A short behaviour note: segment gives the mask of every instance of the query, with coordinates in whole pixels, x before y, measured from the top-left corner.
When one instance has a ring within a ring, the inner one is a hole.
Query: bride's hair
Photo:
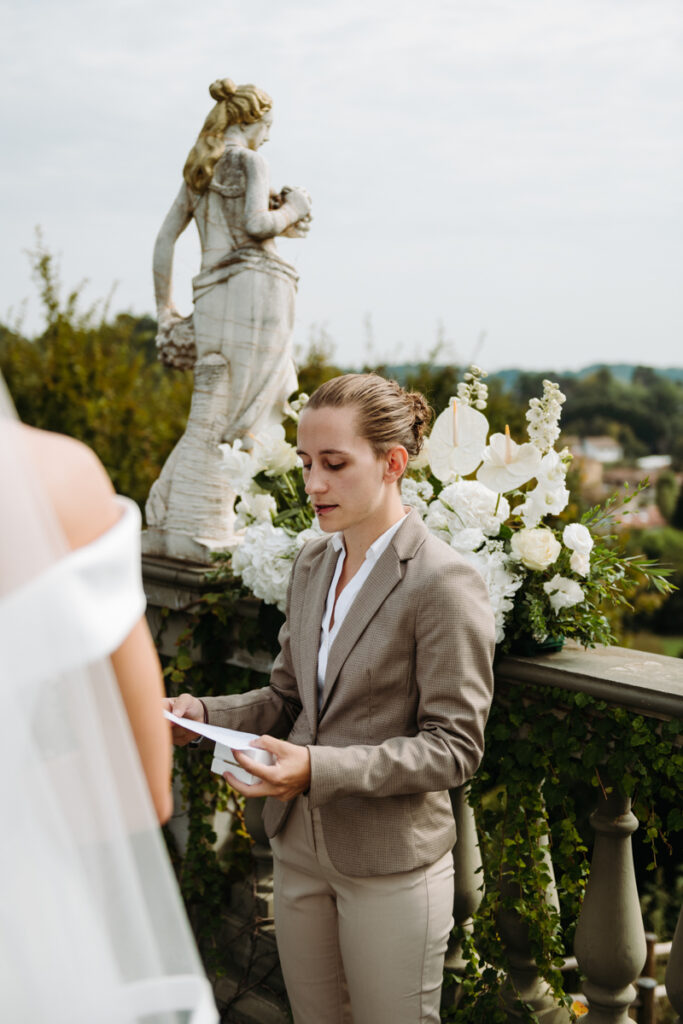
[[[422,393],[404,390],[396,381],[386,379],[374,373],[364,374],[348,374],[335,377],[318,387],[306,404],[305,409],[317,409],[325,407],[341,408],[352,407],[356,414],[356,428],[360,436],[367,439],[376,455],[382,455],[397,444],[405,447],[410,457],[415,457],[422,448],[425,433],[432,416],[432,410]]]
[[[187,158],[183,171],[184,179],[192,191],[199,194],[203,193],[211,182],[215,166],[225,150],[224,132],[232,125],[255,123],[272,108],[272,99],[266,92],[250,84],[236,86],[230,78],[213,81],[208,91],[216,102],[206,119],[199,135]]]

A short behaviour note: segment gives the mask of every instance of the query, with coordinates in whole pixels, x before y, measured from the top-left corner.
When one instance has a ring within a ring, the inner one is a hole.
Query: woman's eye
[[[311,468],[311,464],[307,464],[302,462],[301,465],[302,465],[302,469],[305,473],[306,472],[310,471]]]
[[[344,463],[332,464],[334,463],[328,463],[328,468],[331,470],[338,470],[344,467]]]

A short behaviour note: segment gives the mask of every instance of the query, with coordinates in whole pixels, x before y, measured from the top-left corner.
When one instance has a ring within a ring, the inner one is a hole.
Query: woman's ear
[[[390,483],[397,482],[401,477],[406,469],[409,457],[406,448],[401,445],[397,445],[390,449],[385,455],[387,467],[385,473],[385,481]]]

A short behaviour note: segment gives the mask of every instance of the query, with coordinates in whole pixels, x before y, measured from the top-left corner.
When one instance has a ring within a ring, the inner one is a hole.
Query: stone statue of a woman
[[[196,544],[211,549],[227,544],[232,536],[232,497],[220,471],[220,442],[243,438],[247,448],[253,435],[281,422],[285,401],[297,386],[291,344],[297,276],[294,267],[277,254],[275,236],[301,237],[309,230],[311,202],[306,191],[291,187],[274,194],[270,189],[268,168],[258,150],[268,139],[272,121],[270,96],[253,85],[236,86],[229,78],[213,82],[209,91],[215,103],[185,163],[183,184],[158,234],[154,252],[154,279],[159,331],[157,342],[162,360],[172,366],[194,366],[195,384],[187,428],[153,486],[146,507],[148,529],[145,549],[188,557],[202,557]],[[193,279],[193,315],[183,319],[171,301],[174,242],[193,219],[197,226],[202,250],[201,272]]]

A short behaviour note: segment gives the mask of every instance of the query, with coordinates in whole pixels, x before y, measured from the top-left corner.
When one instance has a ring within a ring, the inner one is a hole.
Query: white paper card
[[[237,764],[230,752],[235,749],[244,751],[256,761],[269,765],[274,763],[273,756],[267,751],[249,746],[252,740],[258,738],[257,734],[253,734],[198,722],[177,716],[165,710],[163,710],[164,717],[170,721],[215,742],[215,751],[211,769],[218,774],[229,771],[242,781],[250,785],[262,781]]]

